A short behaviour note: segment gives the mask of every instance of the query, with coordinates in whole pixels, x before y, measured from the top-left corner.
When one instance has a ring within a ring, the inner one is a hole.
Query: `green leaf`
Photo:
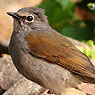
[[[95,3],[90,3],[86,5],[92,10],[95,10]]]
[[[91,54],[91,52],[88,46],[86,46],[85,50],[85,54],[88,56],[92,55]]]
[[[94,42],[92,40],[88,40],[86,43],[91,46],[94,46]]]

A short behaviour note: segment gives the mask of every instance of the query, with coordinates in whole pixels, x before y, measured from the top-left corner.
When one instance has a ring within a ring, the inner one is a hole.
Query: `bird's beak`
[[[21,17],[19,16],[14,12],[7,12],[8,15],[13,17],[14,18],[19,19]]]

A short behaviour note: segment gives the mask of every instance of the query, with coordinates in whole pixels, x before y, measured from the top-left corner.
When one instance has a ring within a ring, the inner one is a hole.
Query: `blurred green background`
[[[87,4],[91,2],[95,2],[95,0],[71,0],[73,1],[69,0],[43,0],[43,1],[39,6],[40,8],[44,8],[46,10],[46,14],[48,17],[49,22],[51,26],[59,32],[65,35],[66,36],[82,41],[86,41],[90,40],[95,41],[95,33],[94,26],[95,28],[94,19],[95,21],[94,11],[90,10],[87,6]],[[81,9],[77,11],[83,11],[78,15],[76,15],[76,10],[77,12],[76,8],[81,8]],[[84,16],[84,19],[81,19],[79,16],[79,15]]]

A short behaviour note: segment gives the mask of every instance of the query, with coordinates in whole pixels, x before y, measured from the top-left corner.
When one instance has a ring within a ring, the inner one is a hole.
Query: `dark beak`
[[[11,12],[7,12],[8,15],[13,17],[14,18],[19,19],[21,17],[16,14],[17,13]]]

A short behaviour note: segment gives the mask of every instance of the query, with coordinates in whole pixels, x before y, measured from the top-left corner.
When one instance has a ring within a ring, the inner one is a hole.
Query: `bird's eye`
[[[27,21],[30,22],[34,22],[34,16],[33,15],[31,16],[27,16]]]

